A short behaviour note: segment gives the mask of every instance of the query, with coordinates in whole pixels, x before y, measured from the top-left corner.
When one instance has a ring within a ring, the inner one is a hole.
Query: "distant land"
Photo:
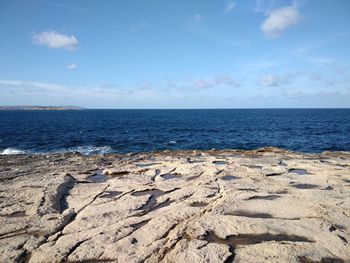
[[[0,106],[0,110],[33,110],[44,111],[48,111],[57,110],[55,111],[62,110],[84,110],[84,108],[75,106]]]

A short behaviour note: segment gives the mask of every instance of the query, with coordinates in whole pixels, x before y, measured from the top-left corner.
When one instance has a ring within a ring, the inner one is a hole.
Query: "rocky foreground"
[[[340,152],[311,155],[288,152],[272,148],[253,151],[192,151],[166,152],[130,155],[84,156],[76,154],[0,156],[0,262],[168,262],[290,262],[350,262],[350,153]]]

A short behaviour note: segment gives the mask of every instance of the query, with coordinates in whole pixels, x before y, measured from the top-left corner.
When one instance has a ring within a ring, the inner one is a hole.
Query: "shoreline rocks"
[[[115,154],[88,156],[71,154],[0,156],[0,262],[223,262],[350,262],[350,152],[326,152],[319,154],[306,154],[286,151],[274,148],[266,148],[253,151],[227,150],[193,151],[169,151],[128,155]]]

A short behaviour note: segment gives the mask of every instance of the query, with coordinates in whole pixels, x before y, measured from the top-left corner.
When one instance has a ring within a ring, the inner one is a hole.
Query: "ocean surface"
[[[194,149],[255,149],[267,146],[273,146],[303,152],[316,152],[342,150],[350,151],[350,109],[220,109],[216,110],[93,110],[71,111],[0,111],[0,154],[38,153],[59,152],[79,152],[85,154],[95,154],[116,152],[121,153],[161,150]]]

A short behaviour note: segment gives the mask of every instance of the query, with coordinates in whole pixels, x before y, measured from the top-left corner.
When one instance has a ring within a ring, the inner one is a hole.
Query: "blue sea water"
[[[321,152],[327,150],[343,150],[350,151],[350,109],[223,109],[217,110],[93,110],[71,111],[0,111],[0,153],[5,154],[29,153],[66,152],[80,152],[86,154],[92,154],[116,152],[121,153],[161,150],[194,149],[255,149],[267,146],[273,146],[303,152]]]

